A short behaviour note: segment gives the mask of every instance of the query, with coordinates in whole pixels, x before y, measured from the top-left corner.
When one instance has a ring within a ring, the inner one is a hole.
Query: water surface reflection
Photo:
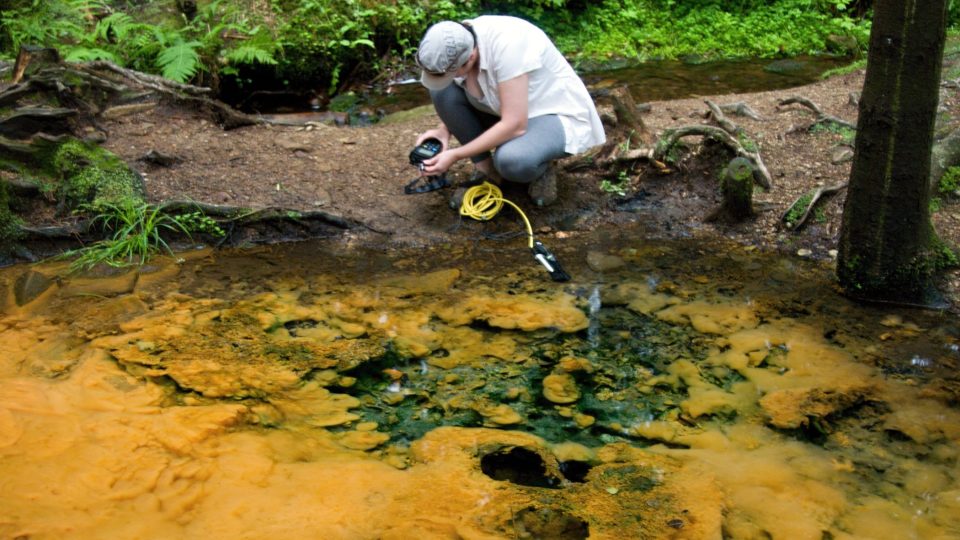
[[[801,56],[796,58],[775,60],[756,58],[703,62],[687,62],[675,60],[651,61],[626,66],[591,70],[577,69],[584,81],[592,92],[599,93],[608,88],[626,86],[638,103],[653,101],[682,99],[701,96],[771,91],[802,86],[816,82],[826,71],[849,65],[852,61],[849,57],[831,56]],[[430,103],[428,93],[415,78],[406,83],[389,86],[389,91],[364,97],[369,108],[390,113]]]
[[[185,260],[113,276],[56,279],[56,265],[4,269],[5,309],[0,328],[0,537],[432,538],[956,538],[960,533],[957,321],[934,313],[858,307],[833,293],[827,269],[815,263],[762,256],[740,247],[632,240],[628,232],[604,232],[589,238],[550,241],[575,279],[564,285],[548,281],[518,240],[383,254],[320,241],[237,252],[193,252]],[[587,266],[606,255],[603,273]]]

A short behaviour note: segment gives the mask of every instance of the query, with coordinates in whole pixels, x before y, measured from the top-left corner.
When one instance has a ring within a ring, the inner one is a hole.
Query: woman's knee
[[[494,154],[494,166],[503,178],[512,182],[525,183],[530,183],[541,175],[546,168],[546,164],[526,153],[511,151],[509,147],[500,147]]]

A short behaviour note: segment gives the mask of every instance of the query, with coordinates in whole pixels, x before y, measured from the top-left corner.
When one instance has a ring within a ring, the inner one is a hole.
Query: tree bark
[[[752,200],[754,170],[751,161],[744,157],[735,157],[727,166],[722,173],[721,188],[723,199],[722,205],[708,216],[706,221],[726,221],[735,223],[744,221],[755,216]]]
[[[930,300],[932,278],[936,271],[936,251],[940,245],[930,220],[930,164],[947,18],[947,0],[876,0],[864,88],[860,103],[854,159],[844,210],[837,266],[838,282],[848,294],[866,300],[924,303]]]

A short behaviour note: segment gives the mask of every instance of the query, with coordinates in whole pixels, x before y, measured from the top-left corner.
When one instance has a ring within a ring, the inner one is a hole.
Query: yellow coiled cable
[[[488,182],[483,182],[482,184],[470,187],[465,193],[459,211],[461,215],[480,221],[488,221],[497,215],[505,203],[511,206],[519,213],[526,225],[528,234],[529,248],[534,249],[534,237],[532,227],[526,215],[515,203],[503,198],[501,189],[497,186]]]

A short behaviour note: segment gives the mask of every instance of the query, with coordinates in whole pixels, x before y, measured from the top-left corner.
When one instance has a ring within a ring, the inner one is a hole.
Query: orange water
[[[8,268],[0,275],[5,305],[0,325],[0,538],[239,538],[410,539],[435,538],[960,538],[960,499],[957,322],[945,314],[855,305],[833,293],[826,264],[758,256],[742,247],[567,239],[550,241],[575,278],[567,284],[552,283],[517,241],[419,250],[389,256],[322,242],[231,252],[199,251],[113,276],[65,277],[63,264]],[[613,261],[603,272],[586,266],[587,254]],[[569,473],[571,463],[584,467],[579,479]]]

